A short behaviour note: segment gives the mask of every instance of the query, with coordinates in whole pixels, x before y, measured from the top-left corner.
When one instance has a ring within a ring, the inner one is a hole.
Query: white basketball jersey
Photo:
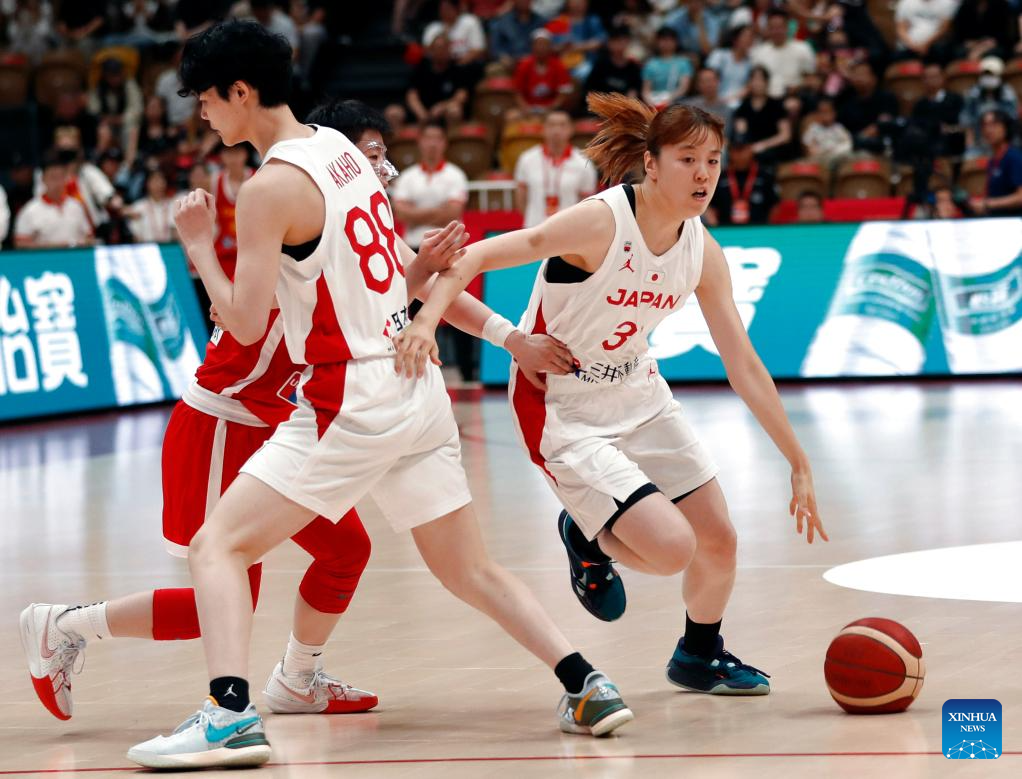
[[[685,221],[678,241],[664,254],[656,256],[647,248],[631,208],[624,186],[616,186],[592,197],[605,201],[612,211],[615,224],[614,238],[599,269],[583,281],[572,283],[553,283],[547,280],[551,259],[544,261],[537,276],[528,308],[521,321],[521,330],[530,333],[547,333],[566,344],[578,363],[575,372],[566,376],[547,375],[547,391],[555,394],[593,388],[620,381],[639,368],[655,373],[655,367],[647,367],[648,336],[667,315],[680,309],[699,282],[702,270],[704,238],[703,228],[698,216]]]
[[[314,136],[277,142],[267,153],[263,164],[277,158],[303,169],[318,186],[325,200],[325,220],[323,232],[315,249],[301,261],[283,253],[277,293],[289,355],[295,363],[315,366],[395,353],[391,338],[408,324],[407,295],[403,266],[398,253],[391,205],[372,167],[359,150],[342,134],[330,128],[318,127]]]

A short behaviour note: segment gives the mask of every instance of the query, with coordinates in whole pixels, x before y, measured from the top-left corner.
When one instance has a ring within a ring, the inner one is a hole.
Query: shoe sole
[[[23,649],[29,668],[33,688],[41,704],[56,718],[63,721],[71,719],[72,711],[65,712],[60,709],[53,694],[52,682],[48,676],[40,676],[42,668],[39,656],[40,637],[36,627],[36,622],[34,618],[34,611],[37,606],[46,605],[33,603],[21,612],[19,618],[19,632]]]
[[[704,690],[688,686],[680,683],[671,678],[669,674],[665,673],[665,677],[670,684],[680,689],[692,692],[704,694],[735,696],[760,696],[769,694],[770,690],[769,685],[760,684],[752,688],[734,688],[721,684],[716,685],[708,690]]]
[[[156,769],[226,767],[250,767],[264,765],[271,758],[271,748],[267,743],[248,747],[230,748],[223,747],[202,752],[171,755],[156,754],[132,749],[127,752],[127,758],[143,767]]]
[[[269,710],[276,714],[335,714],[358,713],[370,711],[378,705],[378,697],[374,696],[360,701],[346,701],[336,700],[323,702],[318,708],[313,708],[308,704],[281,697],[264,690],[263,696]]]
[[[560,727],[563,732],[581,735],[590,735],[594,737],[601,737],[609,735],[615,730],[633,720],[635,714],[629,709],[625,707],[606,716],[591,726],[585,726],[561,722]]]

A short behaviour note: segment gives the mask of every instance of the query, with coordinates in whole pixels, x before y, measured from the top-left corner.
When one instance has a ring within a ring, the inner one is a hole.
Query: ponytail
[[[586,155],[602,173],[602,182],[610,184],[620,182],[641,168],[648,141],[650,128],[656,113],[655,109],[638,100],[619,93],[594,93],[588,94],[589,111],[602,119],[601,128],[585,149]]]

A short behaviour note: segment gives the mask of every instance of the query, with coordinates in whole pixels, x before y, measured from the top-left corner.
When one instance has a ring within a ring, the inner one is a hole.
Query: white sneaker
[[[299,677],[286,676],[283,672],[282,663],[278,663],[272,673],[263,692],[267,705],[272,712],[279,714],[310,713],[351,713],[368,711],[378,705],[378,697],[371,692],[352,687],[328,675],[321,670]]]
[[[178,726],[171,736],[159,736],[134,746],[127,753],[127,758],[144,767],[157,769],[258,766],[267,762],[271,755],[271,748],[267,740],[262,719],[252,703],[241,713],[216,706],[209,697],[201,709]]]
[[[601,671],[593,670],[586,678],[583,689],[577,694],[564,693],[558,708],[558,720],[560,729],[566,733],[586,734],[598,737],[608,735],[619,727],[633,720],[635,716],[623,701],[617,688]]]
[[[65,632],[56,627],[56,619],[68,609],[67,605],[31,604],[20,614],[20,634],[35,691],[42,704],[58,719],[67,720],[71,718],[73,707],[70,678],[76,661],[86,645],[85,639],[76,633]]]

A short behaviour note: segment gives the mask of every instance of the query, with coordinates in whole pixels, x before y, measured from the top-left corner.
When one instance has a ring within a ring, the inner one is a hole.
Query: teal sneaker
[[[594,670],[587,676],[582,690],[578,694],[564,693],[557,711],[560,730],[569,733],[586,734],[598,737],[608,735],[617,728],[634,719],[634,715],[623,701],[617,688],[602,672]]]
[[[718,635],[716,651],[713,656],[708,658],[688,653],[684,649],[684,638],[680,639],[673,655],[667,666],[666,674],[669,682],[677,687],[698,692],[721,695],[767,695],[770,691],[769,675],[741,661],[723,648],[723,638]]]
[[[561,511],[558,520],[558,530],[568,556],[572,589],[579,601],[587,611],[598,619],[609,622],[619,619],[624,613],[626,606],[626,596],[623,583],[619,575],[611,563],[595,563],[584,560],[574,549],[570,541],[568,530],[574,521],[566,511]]]
[[[266,737],[263,721],[251,703],[244,712],[239,713],[217,706],[209,697],[201,709],[178,726],[171,736],[159,736],[130,748],[127,758],[144,767],[156,769],[259,766],[267,762],[271,755],[271,749]]]

